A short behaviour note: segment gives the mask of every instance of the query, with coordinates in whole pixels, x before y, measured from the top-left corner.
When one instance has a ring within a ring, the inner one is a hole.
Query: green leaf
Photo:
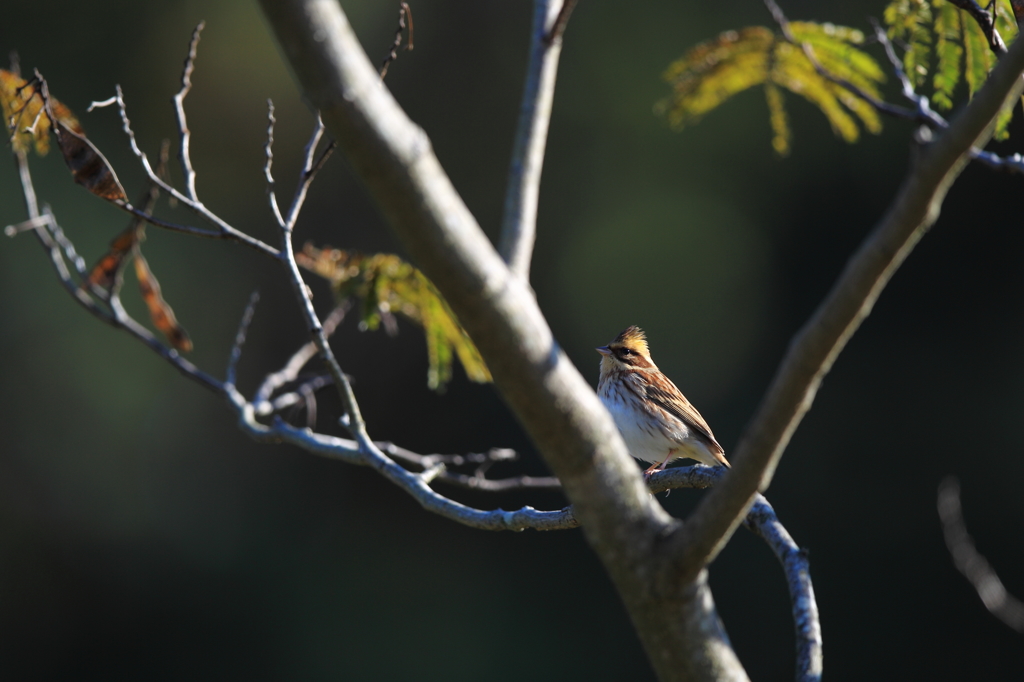
[[[716,39],[703,43],[693,48],[681,59],[673,63],[664,74],[664,79],[670,83],[673,93],[667,103],[662,104],[673,127],[679,129],[697,122],[706,113],[740,92],[764,82],[767,74],[769,53],[775,39],[773,32],[763,27],[753,27],[724,33]]]
[[[851,143],[859,137],[859,129],[854,116],[871,132],[881,131],[881,121],[871,105],[852,92],[819,75],[801,47],[794,45],[765,27],[750,27],[724,33],[717,38],[694,47],[681,59],[673,63],[664,75],[674,91],[658,108],[667,113],[670,124],[677,129],[697,122],[705,114],[740,92],[756,85],[764,86],[773,134],[772,145],[780,155],[788,154],[790,134],[781,91],[776,86],[781,86],[813,103],[824,113],[836,134]],[[879,98],[878,85],[884,78],[884,73],[875,60],[857,47],[864,39],[861,32],[846,27],[808,22],[791,22],[790,27],[795,39],[802,45],[807,44],[825,69],[873,97]]]
[[[791,133],[788,122],[788,118],[784,108],[783,96],[781,90],[773,83],[767,82],[764,87],[766,99],[769,108],[770,122],[773,133],[772,145],[777,154],[781,156],[787,156],[790,150],[789,144]]]
[[[909,79],[916,88],[927,76],[931,49],[932,33],[930,28],[932,21],[932,12],[928,0],[893,0],[884,10],[884,19],[888,29],[888,34],[891,39],[906,43],[907,49],[904,58],[904,68]]]
[[[353,297],[361,299],[361,327],[370,330],[376,330],[387,315],[399,314],[423,328],[426,340],[428,360],[428,387],[441,391],[451,379],[453,359],[457,356],[469,379],[481,383],[491,382],[491,376],[479,352],[431,282],[416,268],[392,254],[364,255],[360,253],[329,248],[319,249],[307,244],[295,258],[301,266],[330,281],[339,302]]]
[[[971,98],[984,83],[992,66],[994,59],[984,34],[975,22],[971,20],[962,22],[964,27],[963,34],[965,57],[965,70],[964,75]]]
[[[996,28],[1008,47],[1015,40],[1018,34],[1018,27],[1014,15],[1010,0],[997,0],[996,5]]]
[[[961,38],[961,12],[951,3],[943,1],[936,8],[935,22],[937,66],[932,81],[935,92],[932,98],[933,103],[939,108],[948,110],[953,106],[952,95],[960,80],[961,66],[963,55],[963,48],[958,42]]]

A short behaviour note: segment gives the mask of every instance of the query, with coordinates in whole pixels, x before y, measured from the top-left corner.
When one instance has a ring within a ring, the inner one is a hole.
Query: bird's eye
[[[621,354],[626,357],[627,357],[633,354],[632,350],[628,348],[622,348],[621,350]]]

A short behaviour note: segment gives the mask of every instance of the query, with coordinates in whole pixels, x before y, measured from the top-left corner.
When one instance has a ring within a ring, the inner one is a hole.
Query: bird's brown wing
[[[705,420],[683,395],[674,384],[666,378],[667,386],[660,383],[647,383],[647,395],[650,400],[669,413],[686,424],[691,429],[708,441],[711,450],[720,453],[724,453],[724,449],[718,443]]]

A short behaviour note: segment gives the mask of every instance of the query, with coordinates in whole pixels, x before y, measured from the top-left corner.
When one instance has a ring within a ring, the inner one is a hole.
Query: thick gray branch
[[[1017,41],[991,74],[988,81],[972,101],[931,144],[921,148],[893,204],[848,263],[832,290],[795,338],[768,391],[733,453],[733,471],[704,498],[684,529],[671,541],[679,554],[679,569],[692,576],[716,555],[750,507],[757,492],[767,488],[784,449],[806,411],[810,408],[820,383],[847,342],[869,312],[891,276],[938,217],[945,194],[969,158],[971,147],[983,147],[990,137],[996,115],[1005,106],[1011,106],[1024,88],[1020,75],[1024,67],[1024,41]]]
[[[540,182],[554,94],[556,76],[562,41],[560,33],[549,39],[564,6],[569,10],[576,0],[535,0],[535,10],[527,72],[510,167],[499,247],[500,254],[515,274],[528,281],[530,265],[535,239]]]

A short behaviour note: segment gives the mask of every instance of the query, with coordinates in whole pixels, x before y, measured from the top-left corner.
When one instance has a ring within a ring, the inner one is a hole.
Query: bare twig
[[[232,386],[236,385],[236,373],[237,365],[241,357],[242,349],[246,340],[248,330],[251,324],[260,297],[258,291],[254,291],[251,295],[247,305],[243,313],[229,358],[226,373],[225,384]]]
[[[397,59],[398,51],[402,46],[402,37],[407,25],[406,22],[408,18],[408,38],[406,42],[405,49],[410,51],[414,49],[413,36],[413,21],[410,6],[405,2],[401,2],[400,5],[398,24],[395,33],[394,41],[390,49],[388,54],[383,61],[380,71],[380,77],[382,81],[387,74],[390,64]]]
[[[1005,624],[1019,633],[1024,634],[1024,604],[1006,590],[998,576],[985,558],[977,550],[964,522],[960,497],[960,486],[957,479],[949,476],[939,484],[937,505],[946,543],[955,565],[976,591],[989,612]]]
[[[265,147],[265,152],[266,160],[264,168],[264,172],[267,183],[267,192],[270,206],[276,220],[281,228],[285,227],[286,223],[280,211],[275,191],[275,183],[272,173],[273,151],[272,153],[274,126],[276,122],[274,115],[275,108],[272,101],[268,98],[267,102],[268,110],[267,116],[268,120],[267,135],[267,141]]]
[[[86,275],[86,265],[84,259],[80,256],[72,243],[54,217],[49,205],[44,205],[43,210],[43,222],[39,227],[48,228],[53,239],[62,250],[66,258],[71,264],[80,277]]]
[[[265,417],[276,414],[290,408],[295,408],[303,403],[308,409],[310,399],[316,392],[333,384],[332,378],[328,375],[317,375],[298,384],[293,390],[279,394],[271,399],[260,402],[253,401],[256,416]]]
[[[305,149],[303,169],[290,206],[284,228],[289,231],[293,230],[306,198],[309,189],[318,172],[325,164],[332,154],[336,146],[334,141],[330,140],[317,158],[316,151],[324,135],[324,127],[319,114],[313,132]]]
[[[176,224],[158,219],[127,204],[121,207],[126,211],[158,227],[196,236],[219,239],[230,239],[246,245],[275,258],[280,258],[280,254],[276,249],[253,237],[233,227],[208,209],[200,202],[183,194],[170,184],[153,169],[146,154],[139,148],[128,117],[122,91],[118,84],[113,100],[118,106],[124,132],[129,139],[130,147],[142,165],[148,179],[171,197],[179,201],[206,221],[215,226],[217,230],[209,230]],[[103,106],[107,102],[97,102],[95,106]]]
[[[552,107],[557,69],[562,44],[561,37],[572,8],[575,4],[574,0],[535,0],[534,19],[531,34],[530,53],[516,134],[509,171],[499,249],[501,256],[515,275],[527,282],[536,236],[536,223],[540,182]]]
[[[472,465],[477,465],[475,472],[471,475],[448,471],[438,480],[460,487],[493,492],[528,489],[545,489],[554,490],[562,488],[560,483],[556,477],[543,477],[521,476],[502,479],[488,479],[485,474],[490,465],[499,462],[509,462],[518,460],[518,454],[513,450],[505,448],[495,448],[485,453],[470,453],[463,455],[442,455],[436,454],[422,455],[388,442],[375,442],[376,446],[389,456],[421,469],[426,469],[439,463],[445,464],[450,468]]]
[[[932,109],[928,98],[917,93],[905,71],[902,62],[896,54],[892,44],[885,31],[875,19],[870,18],[876,40],[881,44],[893,70],[901,85],[901,94],[915,106],[915,120],[933,128],[946,128],[948,124],[943,117]]]
[[[191,202],[200,203],[196,194],[196,174],[190,159],[190,131],[187,126],[187,122],[184,107],[184,100],[190,91],[192,86],[191,78],[201,33],[205,26],[205,22],[201,21],[195,28],[192,35],[187,56],[184,63],[181,80],[181,89],[174,97],[175,113],[180,135],[180,142],[179,155],[185,180],[186,193]]]
[[[274,412],[276,408],[268,411],[262,406],[268,401],[275,391],[287,384],[296,380],[303,367],[318,353],[317,345],[311,340],[295,352],[286,364],[279,371],[268,374],[258,389],[253,400],[259,414]],[[323,322],[324,335],[329,338],[344,318],[352,304],[346,301],[338,305]]]

